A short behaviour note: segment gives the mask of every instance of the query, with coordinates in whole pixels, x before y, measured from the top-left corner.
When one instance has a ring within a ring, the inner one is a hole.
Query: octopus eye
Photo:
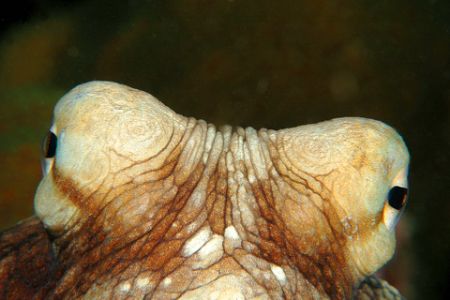
[[[56,153],[57,141],[57,136],[52,132],[50,130],[44,140],[43,147],[43,151],[45,159],[46,158],[52,158],[54,157]]]
[[[395,187],[391,188],[388,194],[388,201],[389,205],[395,209],[399,210],[405,205],[407,196],[407,188],[400,187],[398,186],[393,186]]]

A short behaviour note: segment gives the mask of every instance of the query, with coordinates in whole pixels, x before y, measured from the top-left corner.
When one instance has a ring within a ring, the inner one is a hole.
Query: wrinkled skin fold
[[[402,139],[392,128],[380,122],[362,118],[344,118],[282,130],[224,127],[219,129],[203,121],[178,115],[149,94],[112,82],[92,82],[75,87],[57,103],[45,150],[44,175],[35,195],[36,218],[19,225],[15,230],[22,233],[22,239],[11,241],[11,235],[4,233],[0,240],[0,294],[13,299],[17,289],[39,298],[140,299],[344,299],[356,298],[393,299],[398,296],[393,288],[371,275],[392,257],[395,247],[394,229],[406,201],[409,155]],[[24,273],[24,268],[45,270],[32,283]],[[21,241],[36,251],[35,259],[21,255]]]

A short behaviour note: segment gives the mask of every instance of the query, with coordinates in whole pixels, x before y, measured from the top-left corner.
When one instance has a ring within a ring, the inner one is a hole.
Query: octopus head
[[[105,206],[106,195],[116,191],[127,182],[132,181],[132,177],[124,171],[138,162],[154,157],[153,165],[163,164],[163,158],[158,160],[157,153],[166,146],[174,131],[183,129],[185,118],[175,113],[149,94],[113,82],[90,82],[76,87],[59,100],[54,110],[53,123],[44,142],[42,169],[44,176],[39,185],[35,197],[35,211],[52,234],[62,233],[80,223],[80,218]]]
[[[311,213],[317,219],[325,218],[344,245],[348,265],[357,278],[361,278],[375,272],[391,258],[395,249],[395,227],[406,203],[408,185],[407,180],[409,157],[407,149],[400,135],[392,128],[381,122],[363,118],[341,118],[315,124],[282,130],[278,142],[281,161],[290,166],[286,175],[294,179],[298,177],[306,181],[310,194],[309,198],[318,208]],[[298,232],[304,232],[306,228],[292,229]]]
[[[100,211],[109,212],[102,215],[102,229],[109,232],[122,231],[125,225],[137,227],[141,217],[151,218],[153,212],[185,179],[184,173],[192,172],[192,166],[204,149],[196,146],[208,144],[200,139],[204,136],[191,128],[198,122],[175,113],[149,94],[119,84],[104,82],[93,82],[76,87],[61,99],[55,108],[53,122],[44,145],[43,177],[35,196],[35,209],[38,216],[53,235],[60,235],[76,227]],[[390,127],[380,122],[363,118],[341,118],[319,123],[276,131],[262,130],[260,136],[253,130],[246,131],[247,139],[251,136],[249,156],[262,149],[271,149],[264,159],[252,157],[256,165],[256,179],[273,186],[276,179],[281,188],[273,204],[264,207],[276,210],[282,218],[270,220],[285,231],[282,235],[295,245],[292,249],[312,257],[340,252],[333,257],[357,280],[373,273],[392,257],[395,247],[395,226],[406,203],[409,154],[401,137]],[[162,176],[161,172],[178,172],[173,178],[158,186],[143,185],[172,175]],[[254,196],[240,199],[253,209],[249,214],[258,214]],[[140,189],[151,188],[156,191],[144,200],[139,200]],[[170,153],[177,153],[180,163],[174,168],[166,166],[176,160],[169,157]],[[184,134],[188,129],[192,131],[189,139]],[[174,185],[171,190],[163,184]],[[157,193],[165,187],[167,192]]]

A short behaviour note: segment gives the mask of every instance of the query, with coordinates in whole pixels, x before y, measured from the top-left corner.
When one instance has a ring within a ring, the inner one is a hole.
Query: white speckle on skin
[[[284,270],[280,267],[275,265],[271,265],[271,270],[273,274],[274,274],[276,278],[280,283],[280,284],[284,285],[286,282],[286,276]]]
[[[172,283],[172,279],[169,277],[168,277],[164,279],[163,284],[166,288],[168,286]]]
[[[236,230],[234,226],[228,226],[225,230],[225,234],[224,232],[225,238],[229,239],[238,240],[240,239],[240,237]]]
[[[224,251],[223,244],[224,238],[220,235],[214,234],[210,240],[199,250],[198,255],[196,259],[192,264],[192,270],[201,269],[205,269],[218,261],[223,257]]]
[[[119,287],[119,289],[121,292],[125,292],[125,293],[129,291],[131,287],[131,284],[127,282],[124,282],[126,283],[122,283]]]
[[[141,277],[143,278],[138,278],[136,282],[137,287],[140,288],[144,288],[148,286],[150,282],[149,278],[147,277]]]
[[[251,173],[248,177],[250,183],[255,183],[256,181],[256,177],[252,174]]]
[[[203,228],[187,241],[184,246],[182,252],[182,256],[186,257],[190,256],[198,250],[209,240],[211,235],[211,231],[209,227],[204,227],[206,228]]]
[[[210,240],[201,248],[199,252],[199,256],[202,258],[205,258],[210,255],[210,254],[219,250],[221,250],[223,239],[223,237],[219,235],[215,234],[214,234],[211,240]]]

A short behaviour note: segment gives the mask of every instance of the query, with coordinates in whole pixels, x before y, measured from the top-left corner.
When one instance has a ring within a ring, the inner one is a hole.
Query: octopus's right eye
[[[52,158],[54,157],[56,153],[57,143],[57,136],[52,132],[50,130],[44,140],[43,147],[43,153],[45,158]]]
[[[399,210],[405,205],[407,196],[407,189],[402,187],[396,186],[395,186],[389,191],[388,196],[388,201],[389,205],[395,209]]]

